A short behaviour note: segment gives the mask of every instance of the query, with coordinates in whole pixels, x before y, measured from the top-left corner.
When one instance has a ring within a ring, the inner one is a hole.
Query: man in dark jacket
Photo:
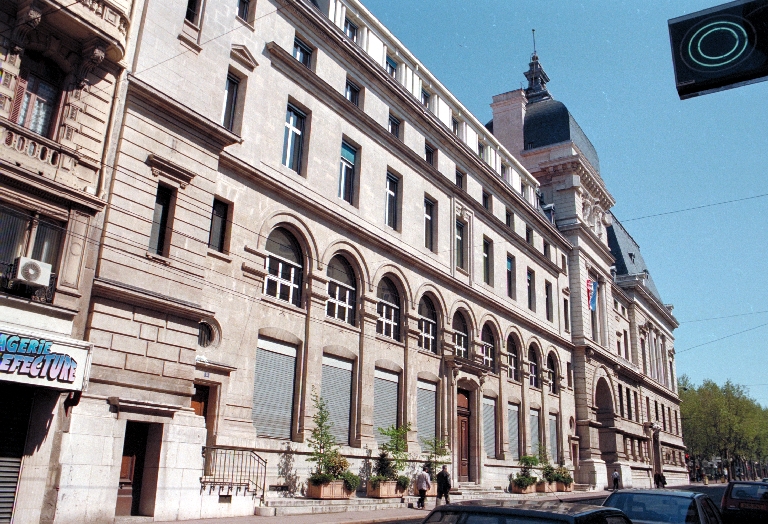
[[[450,504],[449,492],[451,488],[451,482],[450,475],[447,469],[447,465],[443,465],[441,471],[438,473],[436,478],[437,482],[437,493],[436,504],[439,505],[441,498],[445,497],[445,503]]]

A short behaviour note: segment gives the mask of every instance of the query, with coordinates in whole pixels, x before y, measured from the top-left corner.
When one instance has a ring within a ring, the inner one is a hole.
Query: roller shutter
[[[437,389],[436,384],[423,381],[418,381],[417,386],[417,423],[419,440],[422,445],[425,440],[429,440],[435,438],[436,430],[436,404],[437,398],[436,393]]]
[[[484,397],[482,413],[483,417],[483,439],[486,455],[488,458],[496,458],[496,403],[495,399],[488,398]]]
[[[519,416],[519,406],[515,404],[508,404],[508,426],[509,448],[512,460],[519,460]]]
[[[558,416],[555,414],[549,414],[549,453],[551,461],[556,464],[559,463],[558,446]]]
[[[374,381],[374,431],[375,439],[379,445],[388,441],[388,437],[381,435],[378,429],[383,429],[397,424],[399,375],[382,370],[376,369]]]
[[[297,347],[268,339],[259,339],[256,356],[252,416],[257,435],[265,437],[291,439],[295,372]]]
[[[531,409],[530,412],[530,435],[531,455],[536,456],[539,454],[539,448],[541,436],[540,431],[540,414],[539,410]]]
[[[11,522],[18,481],[25,444],[34,394],[34,389],[9,383],[0,383],[0,399],[5,399],[0,404],[0,523],[7,523]]]
[[[327,404],[330,421],[333,425],[331,432],[336,440],[337,444],[344,445],[349,444],[349,429],[352,383],[352,362],[345,360],[323,356],[321,395]]]

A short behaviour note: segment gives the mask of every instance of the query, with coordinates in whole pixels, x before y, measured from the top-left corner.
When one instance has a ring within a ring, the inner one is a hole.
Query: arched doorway
[[[470,453],[471,449],[470,440],[470,417],[471,413],[470,406],[470,392],[465,390],[459,389],[457,392],[457,418],[458,440],[458,482],[468,482],[472,480],[472,473]]]
[[[603,376],[598,380],[595,392],[595,398],[596,418],[599,425],[598,429],[601,457],[607,465],[613,463],[617,460],[617,445],[615,433],[614,404],[611,388],[607,380]]]

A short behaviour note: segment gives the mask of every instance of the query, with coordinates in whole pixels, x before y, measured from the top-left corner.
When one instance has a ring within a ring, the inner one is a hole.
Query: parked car
[[[732,481],[728,485],[722,499],[721,508],[723,519],[726,523],[763,523],[768,522],[768,483],[764,481]]]
[[[613,492],[604,502],[603,506],[616,508],[621,510],[636,524],[666,523],[677,524],[722,524],[721,514],[714,502],[705,494],[685,491],[665,490],[628,490]]]
[[[550,501],[488,500],[468,501],[436,507],[422,523],[457,524],[533,524],[565,523],[574,524],[633,524],[619,509],[574,503],[565,503]]]

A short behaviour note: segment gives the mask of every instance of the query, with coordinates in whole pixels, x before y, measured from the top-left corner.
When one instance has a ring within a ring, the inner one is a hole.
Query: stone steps
[[[584,492],[592,491],[593,487],[588,484],[578,484],[574,483],[573,486],[573,491]]]
[[[401,498],[388,499],[356,498],[336,500],[321,500],[297,498],[271,499],[266,499],[263,507],[257,508],[256,514],[264,516],[281,516],[311,514],[338,513],[350,511],[374,511],[403,508],[408,506]]]

